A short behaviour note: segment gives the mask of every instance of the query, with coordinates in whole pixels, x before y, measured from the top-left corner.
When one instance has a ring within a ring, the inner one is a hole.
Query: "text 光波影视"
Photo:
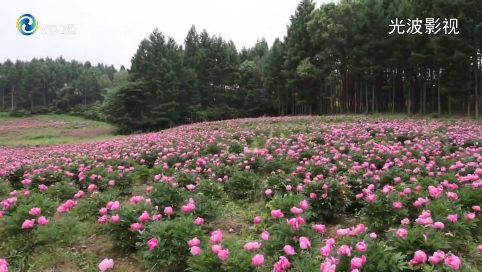
[[[438,18],[426,18],[423,20],[418,18],[414,19],[403,19],[395,18],[395,20],[390,20],[392,24],[388,25],[393,29],[387,34],[394,34],[392,33],[403,34],[410,34],[414,35],[421,34],[425,34],[434,35],[440,33],[443,29],[443,33],[447,35],[459,33],[458,26],[458,19],[454,18],[447,19],[447,18],[442,19]]]

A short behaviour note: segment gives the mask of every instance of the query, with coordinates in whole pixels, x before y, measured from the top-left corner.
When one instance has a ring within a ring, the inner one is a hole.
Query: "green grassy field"
[[[81,117],[70,116],[66,115],[41,115],[24,118],[14,118],[4,115],[0,115],[0,145],[9,146],[22,146],[26,145],[41,146],[75,143],[98,141],[106,140],[116,138],[112,133],[113,127],[103,122],[87,120]]]

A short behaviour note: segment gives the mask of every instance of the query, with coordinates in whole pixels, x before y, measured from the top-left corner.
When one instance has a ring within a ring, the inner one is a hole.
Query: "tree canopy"
[[[123,66],[118,72],[114,67],[103,64],[93,65],[89,62],[67,61],[61,57],[54,59],[34,59],[29,62],[8,60],[0,65],[0,111],[39,113],[47,112],[81,114],[89,118],[106,120],[126,132],[139,131],[151,131],[192,122],[272,115],[403,112],[409,114],[436,115],[460,113],[471,116],[478,116],[481,104],[481,93],[482,6],[478,0],[431,0],[421,1],[399,0],[348,0],[316,6],[312,0],[302,0],[291,17],[286,36],[278,38],[270,45],[262,37],[250,48],[236,48],[234,43],[219,36],[211,36],[207,30],[200,31],[193,26],[187,32],[183,45],[156,29],[141,42],[131,61],[131,67],[127,71]],[[391,25],[403,22],[405,34],[398,34]]]

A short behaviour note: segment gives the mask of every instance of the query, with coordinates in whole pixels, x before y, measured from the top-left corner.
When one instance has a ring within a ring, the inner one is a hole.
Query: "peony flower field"
[[[121,271],[125,272],[148,271],[238,272],[261,271],[271,272],[346,271],[356,272],[437,271],[482,271],[482,126],[475,121],[337,116],[333,117],[284,117],[230,120],[187,125],[155,133],[132,136],[101,142],[38,147],[0,147],[0,271]]]

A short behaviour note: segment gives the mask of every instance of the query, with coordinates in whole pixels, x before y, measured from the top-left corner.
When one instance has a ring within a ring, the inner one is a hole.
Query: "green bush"
[[[136,245],[142,240],[141,235],[142,232],[151,221],[143,222],[138,222],[138,218],[146,210],[152,217],[153,213],[152,206],[144,203],[140,203],[135,205],[123,205],[120,210],[109,212],[113,215],[118,215],[120,218],[119,222],[115,223],[110,222],[104,225],[106,232],[111,239],[115,250],[121,253],[130,253],[136,251]],[[131,225],[137,222],[143,225],[142,231],[133,231]]]
[[[262,191],[262,183],[258,175],[253,172],[238,172],[231,176],[225,183],[225,190],[229,197],[234,200],[243,200],[252,201],[261,197]]]
[[[188,241],[196,237],[203,238],[203,232],[201,228],[193,223],[193,217],[178,217],[177,219],[171,220],[165,220],[157,221],[149,225],[140,237],[140,241],[137,245],[140,257],[145,268],[159,268],[175,271],[184,271],[188,266],[188,261],[191,255]],[[147,242],[153,238],[158,240],[158,246],[151,251],[147,246]]]

